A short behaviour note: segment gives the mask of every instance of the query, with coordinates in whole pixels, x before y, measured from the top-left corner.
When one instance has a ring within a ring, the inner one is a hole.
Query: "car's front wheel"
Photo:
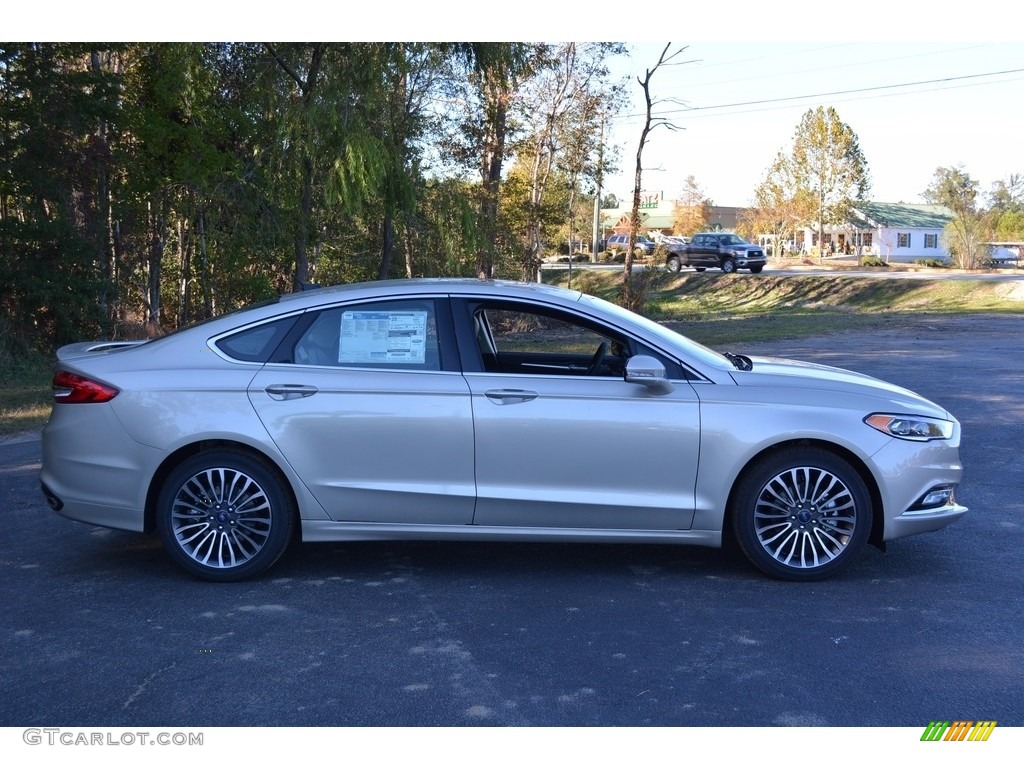
[[[158,530],[165,548],[175,562],[193,575],[212,581],[234,581],[254,576],[269,569],[286,550],[292,535],[295,518],[294,504],[277,473],[260,460],[238,451],[218,450],[200,454],[187,460],[170,474],[159,493],[156,512]]]
[[[771,576],[792,581],[809,581],[829,577],[846,566],[868,538],[872,519],[870,495],[863,479],[847,461],[824,449],[807,447],[786,449],[766,456],[747,470],[735,491],[730,512],[734,533],[743,552],[754,565]]]
[[[750,267],[750,272],[753,274],[757,274],[761,273],[763,269],[763,265],[756,265]]]
[[[735,261],[731,258],[726,258],[722,260],[720,268],[723,273],[734,273],[736,269]]]

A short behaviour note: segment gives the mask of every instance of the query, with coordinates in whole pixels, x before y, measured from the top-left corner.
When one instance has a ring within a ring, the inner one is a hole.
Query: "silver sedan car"
[[[409,280],[348,285],[293,294],[150,341],[76,344],[60,348],[54,381],[54,408],[43,434],[42,488],[52,508],[71,519],[122,530],[158,533],[171,559],[199,578],[224,581],[256,576],[272,566],[292,542],[398,539],[641,542],[718,546],[731,534],[754,566],[775,578],[809,580],[831,576],[848,564],[863,545],[943,528],[967,512],[954,498],[962,472],[959,456],[960,424],[945,409],[906,389],[846,370],[778,359],[721,354],[603,300],[550,286],[464,280]]]

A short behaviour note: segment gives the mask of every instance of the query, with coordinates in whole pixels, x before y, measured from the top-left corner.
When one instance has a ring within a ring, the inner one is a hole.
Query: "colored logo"
[[[987,741],[997,724],[997,721],[931,721],[921,737],[920,741]]]

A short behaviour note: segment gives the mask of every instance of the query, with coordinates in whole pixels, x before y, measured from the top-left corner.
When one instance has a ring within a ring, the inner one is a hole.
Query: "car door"
[[[460,374],[446,298],[398,300],[338,306],[313,313],[294,336],[280,360],[266,364],[249,385],[250,400],[277,447],[330,516],[337,521],[430,524],[465,524],[471,522],[475,497],[472,408],[467,384]]]
[[[454,307],[457,321],[463,323],[459,349],[470,347],[462,359],[472,398],[475,433],[477,501],[473,522],[478,525],[553,528],[685,530],[692,524],[699,438],[699,408],[694,389],[685,381],[678,381],[672,393],[658,396],[643,386],[624,382],[622,370],[629,355],[653,352],[619,331],[587,321],[563,311],[523,303],[467,301]]]
[[[697,266],[708,267],[717,267],[719,263],[717,241],[713,236],[703,235],[695,238],[691,245],[692,263]]]

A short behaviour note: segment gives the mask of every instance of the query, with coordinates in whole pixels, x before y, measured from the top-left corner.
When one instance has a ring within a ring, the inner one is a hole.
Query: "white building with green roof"
[[[844,225],[826,225],[824,243],[826,252],[874,255],[891,262],[912,262],[920,259],[949,260],[950,254],[943,241],[942,234],[945,227],[953,218],[953,213],[943,206],[895,203],[867,202],[855,204],[850,220]],[[803,231],[804,251],[818,245],[814,224],[809,224]]]

